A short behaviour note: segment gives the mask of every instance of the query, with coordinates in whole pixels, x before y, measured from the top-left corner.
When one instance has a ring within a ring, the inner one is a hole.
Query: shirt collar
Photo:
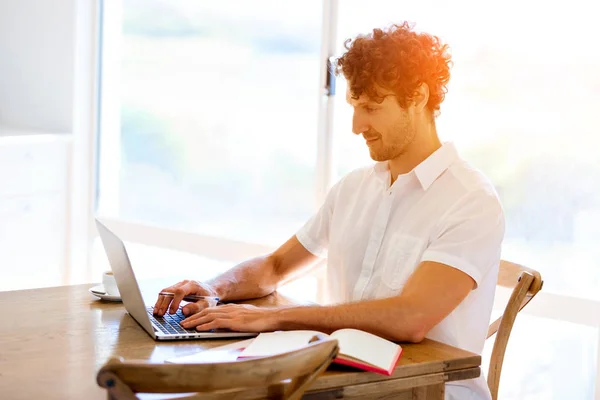
[[[416,176],[422,188],[426,191],[439,176],[449,168],[452,163],[459,159],[458,153],[454,144],[450,142],[446,142],[438,149],[406,175],[412,176]],[[389,167],[387,162],[379,162],[374,165],[374,170],[377,176],[389,185]]]
[[[454,144],[449,142],[442,145],[442,146],[421,163],[414,169],[415,173],[421,184],[423,190],[427,190],[438,177],[449,168],[452,163],[459,159],[458,153]]]

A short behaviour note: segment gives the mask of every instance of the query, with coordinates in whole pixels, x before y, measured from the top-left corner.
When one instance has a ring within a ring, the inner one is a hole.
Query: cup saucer
[[[102,284],[89,288],[89,292],[93,295],[101,299],[101,300],[115,302],[121,302],[122,300],[120,296],[110,295],[108,295],[105,291],[104,286]]]

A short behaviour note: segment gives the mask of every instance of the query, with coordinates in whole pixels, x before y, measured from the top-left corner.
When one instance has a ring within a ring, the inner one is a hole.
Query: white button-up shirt
[[[410,172],[399,176],[392,186],[387,161],[353,171],[333,186],[320,210],[297,233],[297,238],[308,251],[320,257],[327,257],[327,281],[329,302],[338,303],[388,297],[400,294],[408,278],[422,261],[434,261],[460,270],[472,277],[477,285],[456,309],[428,333],[426,337],[481,354],[486,337],[498,274],[501,244],[504,234],[504,214],[493,185],[479,172],[460,159],[453,144],[446,143]],[[455,390],[471,389],[475,399],[490,399],[484,378],[474,380],[453,383],[462,387]],[[447,398],[452,398],[452,390],[450,382],[447,386]]]

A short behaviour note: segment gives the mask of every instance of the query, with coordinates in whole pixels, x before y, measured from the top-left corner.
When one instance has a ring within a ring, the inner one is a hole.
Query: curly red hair
[[[413,31],[413,27],[407,21],[399,25],[395,24],[386,29],[375,29],[369,34],[357,36],[354,40],[348,39],[345,43],[346,52],[337,61],[336,75],[342,72],[348,82],[352,97],[356,99],[365,94],[371,99],[380,102],[384,99],[377,91],[377,86],[394,91],[401,107],[405,108],[412,99],[418,86],[424,82],[429,88],[428,108],[433,112],[437,112],[445,96],[450,76],[451,59],[447,45],[442,43],[438,37]]]

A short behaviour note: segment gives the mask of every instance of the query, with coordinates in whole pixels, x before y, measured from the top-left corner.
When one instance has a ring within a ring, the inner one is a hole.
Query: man
[[[273,253],[244,262],[210,282],[183,281],[164,290],[175,293],[174,298],[159,296],[154,313],[175,312],[185,294],[214,295],[226,301],[265,296],[301,274],[318,260],[327,256],[327,283],[332,305],[265,309],[244,305],[229,305],[203,309],[201,304],[191,303],[184,306],[185,326],[205,330],[220,328],[248,331],[311,329],[329,332],[342,328],[357,328],[396,341],[418,342],[427,337],[480,354],[485,340],[493,301],[504,229],[503,211],[493,186],[483,175],[461,160],[452,144],[439,142],[435,120],[449,80],[450,55],[436,37],[415,31],[405,22],[385,30],[377,29],[346,44],[347,51],[337,62],[337,73],[343,73],[348,82],[347,100],[353,108],[353,132],[364,137],[375,165],[353,171],[338,182],[330,191],[320,210],[293,236]],[[490,399],[485,379],[481,378],[447,385],[447,399]]]

